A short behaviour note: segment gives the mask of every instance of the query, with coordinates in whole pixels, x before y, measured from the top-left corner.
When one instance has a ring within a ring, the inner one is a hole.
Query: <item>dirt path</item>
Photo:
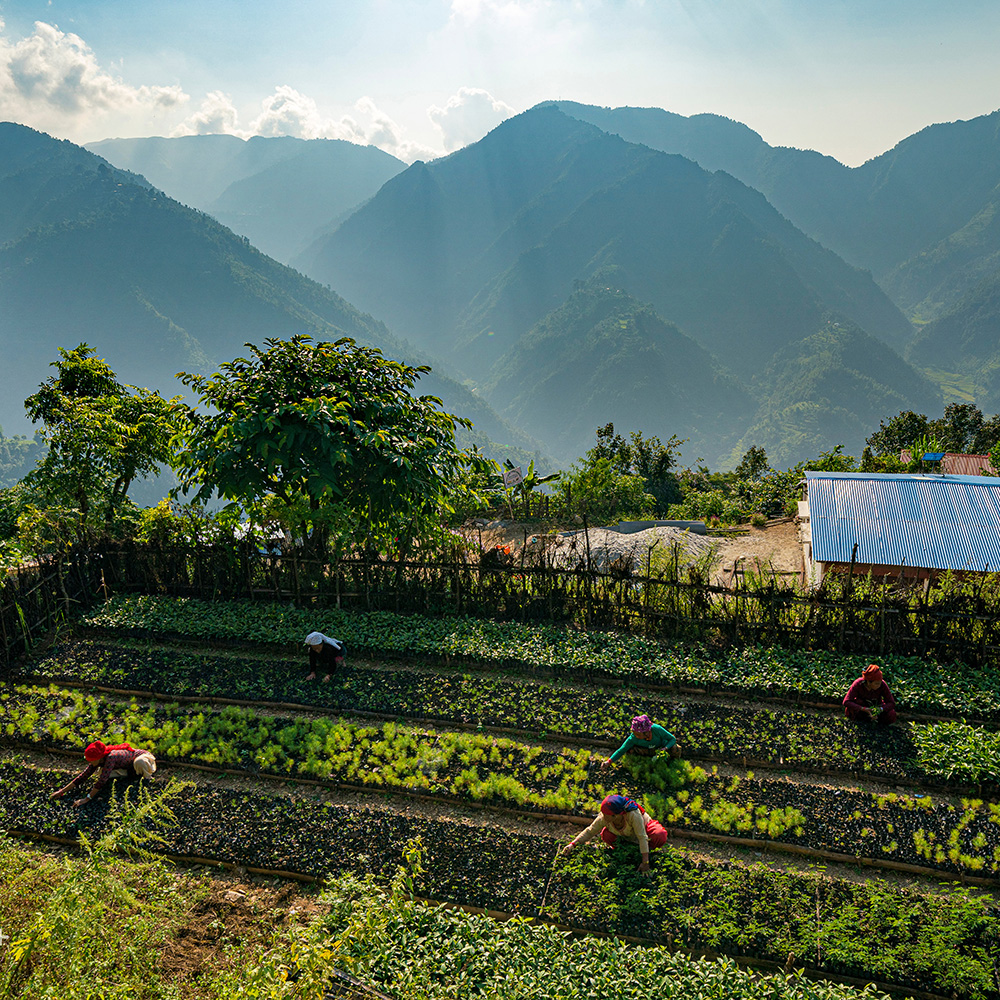
[[[790,580],[801,577],[803,570],[803,556],[796,523],[792,520],[772,524],[764,528],[745,527],[746,533],[718,539],[715,582],[725,586],[731,585],[737,572],[769,575],[773,572],[781,579]]]

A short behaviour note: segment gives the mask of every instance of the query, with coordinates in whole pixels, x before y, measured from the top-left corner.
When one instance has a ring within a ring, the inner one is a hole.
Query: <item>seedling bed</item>
[[[686,757],[752,767],[793,768],[942,789],[945,777],[961,776],[962,786],[951,780],[949,791],[980,795],[1000,792],[986,783],[1000,776],[1000,734],[983,733],[980,740],[956,742],[950,755],[943,753],[943,729],[906,722],[886,729],[848,723],[837,706],[827,715],[792,710],[748,709],[642,693],[438,670],[395,670],[353,665],[340,669],[331,685],[305,682],[302,662],[85,641],[63,644],[39,662],[29,680],[94,683],[119,693],[261,702],[274,709],[307,708],[509,732],[532,739],[556,738],[593,747],[615,747],[635,714],[647,713],[676,734]],[[998,743],[991,753],[983,752],[982,739]]]
[[[1000,914],[991,899],[957,890],[926,896],[873,880],[857,884],[798,873],[778,874],[764,866],[696,861],[668,848],[655,852],[652,877],[639,875],[634,846],[610,852],[587,848],[553,861],[557,843],[546,837],[405,817],[377,810],[346,809],[318,801],[230,791],[202,785],[175,802],[177,825],[165,829],[162,849],[170,854],[319,876],[341,871],[372,872],[384,879],[396,868],[403,846],[417,836],[423,842],[425,870],[415,885],[419,895],[494,910],[540,916],[576,928],[626,935],[679,948],[720,953],[812,967],[825,972],[978,1000],[998,996],[993,973],[1000,958]],[[7,826],[65,839],[106,829],[112,809],[104,798],[77,812],[46,797],[67,775],[1,763],[0,796]]]
[[[592,681],[598,678],[627,680],[631,685],[658,684],[716,691],[733,691],[754,697],[783,695],[792,700],[838,699],[867,663],[868,657],[811,651],[748,647],[720,657],[697,645],[667,647],[653,639],[612,632],[583,631],[560,625],[541,626],[488,620],[292,608],[287,605],[205,601],[151,596],[120,596],[83,618],[83,624],[108,629],[127,629],[144,636],[183,635],[204,640],[231,639],[301,648],[302,636],[317,626],[345,640],[352,649],[387,655],[419,654],[507,667],[516,662],[529,672]],[[975,669],[962,664],[935,664],[922,657],[885,656],[880,659],[902,704],[912,710],[947,715],[976,709],[976,718],[1000,721],[1000,680],[994,671]]]
[[[359,788],[434,795],[449,801],[473,801],[540,814],[590,815],[606,793],[621,787],[640,797],[663,824],[692,830],[794,844],[802,848],[933,868],[959,875],[993,876],[1000,868],[1000,806],[980,799],[951,801],[924,796],[826,788],[791,781],[710,774],[689,764],[634,758],[612,775],[603,774],[587,750],[558,751],[485,735],[413,729],[389,723],[377,729],[331,718],[309,719],[269,716],[234,708],[219,710],[110,701],[72,691],[20,687],[0,699],[3,740],[79,752],[79,733],[101,733],[112,742],[125,738],[134,745],[154,747],[161,761],[237,769],[253,775],[320,779],[334,788]]]
[[[701,786],[695,785],[668,796],[647,795],[645,800],[664,825],[706,833],[718,833],[793,845],[808,851],[823,851],[864,859],[876,865],[885,862],[940,870],[963,876],[995,878],[1000,869],[1000,805],[979,799],[948,800],[933,796],[870,792],[848,788],[834,788],[768,778],[741,779],[712,776]]]

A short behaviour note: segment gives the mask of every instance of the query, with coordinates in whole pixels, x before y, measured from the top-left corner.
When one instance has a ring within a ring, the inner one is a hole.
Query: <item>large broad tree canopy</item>
[[[247,343],[251,356],[226,363],[211,377],[181,373],[181,380],[199,394],[199,406],[189,412],[178,461],[182,489],[196,491],[196,499],[204,500],[215,491],[230,500],[255,505],[274,493],[291,510],[301,510],[312,528],[348,523],[372,537],[396,530],[438,510],[468,457],[455,446],[455,425],[470,426],[468,421],[444,412],[439,398],[412,393],[426,366],[414,367],[383,357],[379,349],[359,346],[351,339],[316,343],[302,334],[289,341],[268,339],[263,350]]]

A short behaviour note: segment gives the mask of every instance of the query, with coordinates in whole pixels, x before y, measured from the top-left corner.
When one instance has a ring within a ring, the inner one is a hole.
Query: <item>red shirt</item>
[[[110,778],[112,770],[121,769],[130,769],[135,758],[140,755],[149,752],[142,749],[128,748],[130,749],[115,749],[108,752],[99,764],[90,764],[76,777],[68,784],[67,789],[71,788],[84,781],[99,769],[100,773],[91,793],[96,794]]]
[[[872,704],[880,704],[887,709],[894,708],[895,700],[884,679],[878,688],[873,691],[869,690],[863,677],[859,677],[852,684],[843,700],[843,707],[857,710],[869,708]]]

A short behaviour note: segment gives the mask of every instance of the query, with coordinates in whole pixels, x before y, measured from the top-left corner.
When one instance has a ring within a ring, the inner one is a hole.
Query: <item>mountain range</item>
[[[205,135],[170,138],[107,139],[86,147],[121,168],[137,173],[178,201],[209,214],[277,260],[286,263],[371,196],[390,178],[405,168],[405,163],[377,148],[339,140],[255,136],[245,141],[233,135]]]
[[[16,124],[0,123],[0,350],[3,358],[5,391],[0,399],[0,425],[8,433],[27,429],[22,401],[46,376],[59,348],[87,342],[128,382],[152,387],[169,396],[182,390],[174,375],[180,370],[206,372],[242,353],[244,344],[304,332],[329,341],[346,335],[408,361],[422,363],[425,358],[373,318],[358,311],[338,295],[268,257],[215,220],[168,197],[140,177],[113,167],[91,152]],[[440,396],[452,411],[468,416],[476,422],[475,440],[487,448],[500,441],[499,455],[536,456],[538,443],[501,421],[482,400],[438,369],[419,382],[420,391]]]
[[[760,192],[796,226],[852,264],[869,270],[887,293],[910,317],[924,321],[939,317],[1000,263],[1000,220],[996,219],[1000,193],[1000,111],[968,121],[931,125],[855,169],[813,151],[769,146],[759,135],[740,123],[712,114],[688,118],[652,108],[601,108],[559,101],[554,106],[577,119],[650,148],[683,155],[711,171],[723,170]]]
[[[1000,228],[994,208],[1000,183],[1000,114],[927,128],[855,169],[814,152],[770,146],[747,126],[718,116],[549,102],[508,120],[480,141],[438,160],[405,165],[373,148],[329,141],[212,136],[109,140],[91,146],[118,167],[71,145],[23,129],[0,174],[0,287],[9,306],[0,317],[0,339],[21,384],[51,344],[87,339],[102,351],[106,334],[129,380],[155,384],[171,372],[230,358],[243,341],[307,330],[324,337],[345,332],[401,356],[430,363],[449,407],[476,419],[477,433],[521,456],[542,449],[564,466],[593,443],[593,429],[613,420],[618,430],[687,438],[683,456],[730,466],[751,444],[764,445],[774,465],[790,464],[842,443],[854,451],[877,424],[902,409],[939,413],[942,395],[1000,404]],[[29,346],[7,343],[25,329]],[[260,251],[294,264],[298,274]]]

